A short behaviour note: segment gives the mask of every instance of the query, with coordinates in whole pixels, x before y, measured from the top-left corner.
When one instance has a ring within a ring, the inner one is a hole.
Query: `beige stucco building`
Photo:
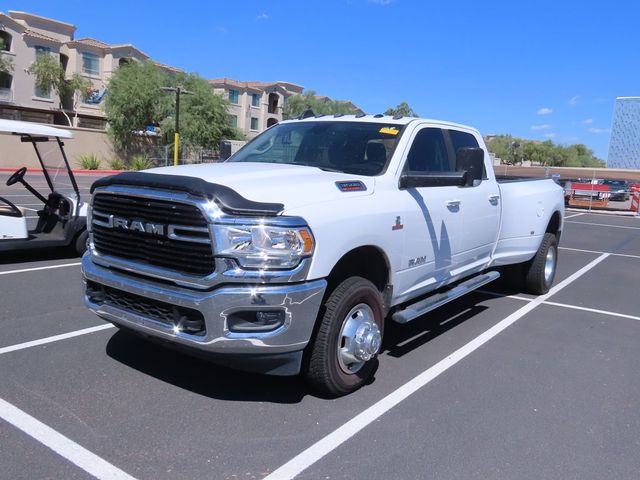
[[[130,44],[110,45],[95,39],[88,38],[74,39],[75,26],[64,22],[23,12],[10,11],[6,14],[0,12],[0,36],[3,46],[0,54],[13,63],[13,71],[0,73],[0,118],[68,125],[70,120],[73,126],[104,130],[106,123],[103,107],[103,100],[108,80],[118,66],[127,61],[149,59],[148,55]],[[62,103],[54,91],[44,92],[37,88],[34,76],[27,71],[39,53],[47,53],[59,60],[68,79],[76,72],[89,80],[92,87],[92,94],[87,98],[77,97]],[[173,67],[157,64],[166,70],[177,71]]]
[[[110,45],[92,38],[74,38],[76,27],[68,23],[24,12],[10,10],[7,14],[0,12],[0,56],[12,64],[10,71],[0,72],[0,118],[29,121],[99,130],[106,129],[106,119],[103,108],[108,81],[119,65],[132,60],[148,60],[149,56],[131,44],[120,44]],[[289,97],[303,93],[303,86],[283,81],[269,82],[239,81],[228,78],[218,78],[209,81],[214,92],[229,100],[228,118],[230,124],[236,127],[250,139],[277,122],[283,120],[283,112]],[[91,82],[92,94],[86,98],[77,94],[74,98],[60,99],[54,91],[43,92],[36,86],[35,77],[27,71],[39,54],[49,54],[59,61],[64,70],[66,79],[77,73]],[[180,72],[181,70],[154,62],[167,72]]]
[[[279,81],[275,82],[258,82],[254,81],[244,82],[226,78],[218,78],[209,81],[216,93],[221,95],[228,100],[230,105],[228,111],[230,124],[238,129],[246,135],[249,140],[267,128],[283,119],[283,109],[287,101],[292,95],[301,94],[303,90],[302,86],[288,82]]]

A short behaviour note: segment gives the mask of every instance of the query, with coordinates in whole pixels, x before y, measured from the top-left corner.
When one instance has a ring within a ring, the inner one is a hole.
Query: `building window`
[[[0,72],[0,89],[11,89],[12,83],[12,76],[8,73],[4,72]]]
[[[227,119],[228,125],[232,127],[237,128],[237,123],[238,117],[235,115],[228,115]]]
[[[261,95],[259,94],[254,93],[252,96],[251,106],[254,107],[259,107],[260,105],[260,101]]]
[[[230,89],[229,92],[229,102],[232,104],[239,104],[239,91]]]
[[[99,57],[96,55],[91,53],[83,52],[82,55],[82,71],[86,74],[98,76],[100,72],[99,69]]]
[[[251,127],[250,125],[251,130],[258,130],[259,128],[259,119],[255,117],[251,117]]]
[[[9,52],[11,50],[12,36],[8,33],[5,31],[0,30],[0,50]]]
[[[34,90],[35,97],[46,99],[51,99],[51,89],[43,89],[39,87],[36,82]],[[47,55],[51,53],[51,49],[49,47],[39,46],[34,47],[36,54],[36,56],[41,55]]]

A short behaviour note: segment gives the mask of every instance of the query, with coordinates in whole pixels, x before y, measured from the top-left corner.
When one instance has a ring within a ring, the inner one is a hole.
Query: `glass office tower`
[[[618,97],[616,100],[609,148],[607,166],[611,168],[640,169],[640,97]]]

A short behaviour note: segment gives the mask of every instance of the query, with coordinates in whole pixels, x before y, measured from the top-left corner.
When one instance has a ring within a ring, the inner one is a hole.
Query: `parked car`
[[[372,379],[387,322],[407,323],[499,277],[499,267],[509,268],[521,279],[527,292],[540,295],[549,291],[555,276],[564,210],[563,189],[551,179],[496,178],[481,134],[473,128],[441,121],[383,116],[337,115],[284,121],[266,130],[224,163],[160,168],[140,173],[124,173],[99,180],[92,186],[89,250],[83,259],[86,305],[99,316],[122,328],[231,366],[277,375],[304,374],[309,383],[324,396],[348,394]]]
[[[610,190],[610,195],[609,199],[613,201],[628,201],[630,197],[630,186],[628,181],[622,180],[604,180],[602,183],[609,186]]]

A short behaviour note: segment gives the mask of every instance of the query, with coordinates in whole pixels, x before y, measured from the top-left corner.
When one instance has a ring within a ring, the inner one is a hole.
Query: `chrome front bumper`
[[[248,285],[238,284],[219,287],[210,291],[200,291],[147,280],[95,264],[88,254],[83,257],[82,268],[85,281],[115,289],[148,299],[197,311],[202,314],[206,328],[204,335],[189,334],[156,319],[106,302],[101,304],[94,303],[85,290],[84,301],[87,307],[99,316],[110,322],[171,343],[203,352],[227,355],[267,355],[301,351],[309,342],[327,284],[325,279],[293,284],[271,285]],[[265,310],[284,310],[284,324],[274,330],[266,332],[231,332],[227,324],[227,317],[236,312],[264,311]]]

